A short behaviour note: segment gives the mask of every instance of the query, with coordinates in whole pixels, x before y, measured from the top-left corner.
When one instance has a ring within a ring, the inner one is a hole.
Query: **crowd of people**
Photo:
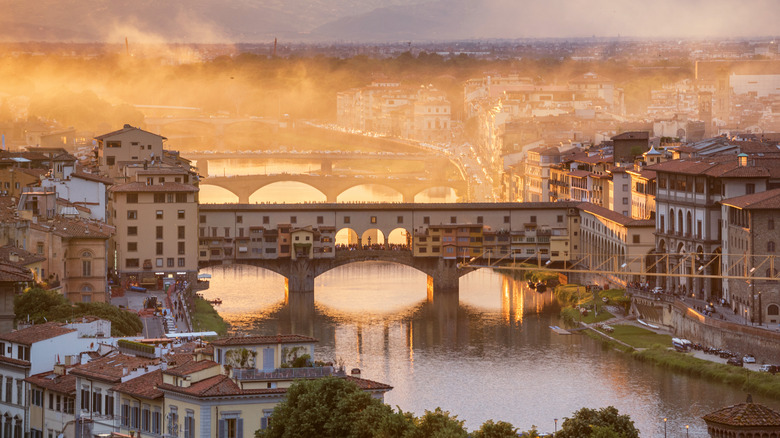
[[[411,249],[410,245],[400,244],[378,244],[350,244],[349,245],[341,244],[336,245],[336,251],[374,250],[381,250],[404,251],[410,251]]]

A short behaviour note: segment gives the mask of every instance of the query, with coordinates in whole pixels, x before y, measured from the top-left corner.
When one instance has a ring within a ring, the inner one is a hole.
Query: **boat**
[[[527,284],[528,287],[532,289],[535,289],[537,284],[532,281],[528,281]]]
[[[128,290],[135,292],[146,292],[147,290],[148,289],[140,286],[130,286],[129,285]]]
[[[542,292],[546,291],[546,286],[544,283],[540,282],[535,285],[537,292],[543,293]]]
[[[222,304],[222,300],[220,298],[216,298],[212,300],[207,300],[210,304],[215,305],[220,305]]]

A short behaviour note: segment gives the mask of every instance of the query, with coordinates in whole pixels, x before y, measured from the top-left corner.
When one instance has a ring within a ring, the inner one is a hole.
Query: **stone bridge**
[[[448,181],[412,178],[342,176],[298,174],[277,174],[273,175],[253,175],[222,177],[205,177],[200,184],[221,187],[238,196],[240,204],[249,203],[249,197],[258,190],[268,185],[279,182],[300,182],[308,185],[318,190],[326,196],[326,202],[332,203],[337,202],[337,198],[340,194],[353,187],[371,184],[386,186],[399,192],[403,197],[403,202],[414,202],[414,196],[427,189],[438,187],[446,187],[453,188],[459,198],[465,198],[468,192],[466,183],[462,181]]]
[[[294,259],[287,258],[271,259],[242,259],[237,261],[227,260],[201,262],[200,268],[235,263],[245,264],[264,268],[277,273],[285,277],[289,293],[305,293],[314,291],[314,282],[316,277],[335,268],[349,264],[367,261],[380,261],[400,264],[409,266],[427,275],[429,288],[434,294],[449,293],[457,293],[459,289],[459,278],[467,273],[472,272],[475,268],[461,267],[455,259],[451,259],[424,257],[414,257],[411,251],[405,250],[336,250],[334,258]]]

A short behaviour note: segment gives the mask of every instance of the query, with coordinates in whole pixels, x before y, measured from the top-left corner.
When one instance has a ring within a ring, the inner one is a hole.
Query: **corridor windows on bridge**
[[[343,219],[343,223],[346,224],[352,223],[350,221],[350,216],[345,216]]]
[[[397,216],[397,224],[402,224],[403,222],[403,216]]]
[[[430,223],[430,218],[429,216],[425,216],[424,218],[423,216],[423,222],[425,225],[429,225]]]
[[[776,252],[775,251],[775,242],[773,241],[768,241],[767,244],[767,252],[772,253]]]
[[[270,217],[268,216],[263,216],[262,221],[263,224],[270,224]]]
[[[477,218],[477,222],[478,224],[482,224],[484,223],[484,219],[483,216],[478,216]]]
[[[637,234],[632,236],[633,238],[633,243],[640,243],[640,235]]]
[[[290,223],[293,224],[297,224],[297,216],[290,216]]]
[[[370,223],[375,224],[377,223],[377,216],[371,216],[370,219]]]
[[[206,216],[204,215],[200,215],[199,223],[206,223]],[[181,211],[182,214],[180,218],[183,218],[183,211]]]
[[[504,216],[504,223],[510,223],[510,216]]]
[[[558,223],[562,223],[563,221],[563,215],[557,215],[557,221]]]
[[[451,216],[450,219],[450,223],[452,224],[456,224],[457,222],[457,217],[455,216]]]
[[[319,225],[324,224],[324,217],[322,216],[317,216],[316,223]]]

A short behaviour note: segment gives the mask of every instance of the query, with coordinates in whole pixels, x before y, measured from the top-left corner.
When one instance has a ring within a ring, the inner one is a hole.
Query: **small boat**
[[[540,282],[535,285],[537,292],[543,292],[546,290],[546,286],[544,283]]]
[[[534,289],[536,288],[536,284],[532,281],[528,281],[527,284],[528,287],[532,289]]]
[[[217,299],[209,300],[207,301],[213,305],[220,305],[222,304],[222,300],[219,298],[215,298]]]
[[[147,290],[146,288],[139,286],[132,286],[128,287],[128,290],[136,292],[146,292]]]

